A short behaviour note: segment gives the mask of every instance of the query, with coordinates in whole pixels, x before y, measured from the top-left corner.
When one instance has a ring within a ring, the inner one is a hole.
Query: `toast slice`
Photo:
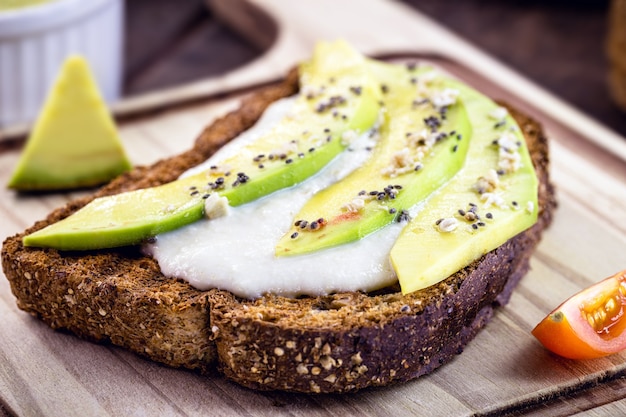
[[[255,389],[307,392],[343,392],[408,380],[430,372],[456,355],[490,319],[494,308],[507,302],[514,287],[528,269],[528,261],[544,229],[550,224],[556,203],[548,171],[549,162],[547,141],[538,123],[509,107],[524,133],[539,180],[539,220],[534,226],[437,285],[403,297],[399,288],[390,288],[374,293],[346,293],[294,299],[268,295],[254,301],[241,299],[221,290],[200,291],[180,280],[165,277],[160,271],[157,262],[133,247],[77,253],[24,247],[21,240],[25,235],[68,216],[96,197],[162,184],[174,180],[185,170],[203,161],[229,140],[254,124],[269,104],[278,99],[294,94],[298,88],[297,74],[293,70],[282,83],[262,89],[244,101],[239,109],[223,117],[204,130],[191,150],[147,167],[140,167],[118,178],[92,195],[69,203],[22,233],[5,239],[2,249],[2,266],[20,308],[38,317],[55,329],[63,329],[97,342],[109,342],[166,365],[208,372],[217,368],[230,379]]]

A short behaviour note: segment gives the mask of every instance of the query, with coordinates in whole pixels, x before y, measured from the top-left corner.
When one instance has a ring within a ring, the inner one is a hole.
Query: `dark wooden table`
[[[564,1],[432,0],[404,0],[407,4],[426,14],[508,65],[626,137],[626,115],[611,101],[606,81],[609,65],[606,58],[605,47],[609,1]],[[126,77],[125,94],[136,94],[201,78],[218,75],[250,61],[262,53],[219,20],[207,9],[202,0],[127,0],[125,64]]]

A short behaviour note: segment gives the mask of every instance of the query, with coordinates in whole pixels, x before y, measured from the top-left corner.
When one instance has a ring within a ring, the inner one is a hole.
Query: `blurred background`
[[[425,14],[573,105],[626,137],[626,116],[611,99],[607,82],[610,67],[606,47],[610,1],[604,0],[575,1],[499,0],[404,0],[405,4]],[[263,51],[248,42],[213,15],[202,0],[126,0],[126,35],[124,67],[124,94],[134,94],[222,73],[246,63],[261,55]]]
[[[242,0],[89,0],[0,0],[0,9],[15,4],[46,3],[43,7],[24,8],[22,16],[0,13],[0,138],[2,127],[16,124],[36,115],[46,92],[68,49],[85,55],[95,71],[105,98],[112,103],[122,94],[127,97],[224,74],[259,58],[275,37],[273,33],[243,37],[219,18],[235,10],[248,21],[238,22],[240,28],[255,28],[257,17],[246,16],[243,9],[234,9]],[[427,16],[622,135],[626,137],[626,0],[388,0],[401,3]],[[393,32],[388,33],[394,22],[382,22],[380,36],[395,40]],[[312,15],[304,18],[314,26],[323,16]],[[345,1],[339,5],[349,8],[358,3]],[[213,12],[209,4],[218,7],[221,13]],[[273,24],[266,24],[261,30],[266,31]],[[607,83],[611,73],[613,84]],[[120,44],[123,49],[120,63]]]

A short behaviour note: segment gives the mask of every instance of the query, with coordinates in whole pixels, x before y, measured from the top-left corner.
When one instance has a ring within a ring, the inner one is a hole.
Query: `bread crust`
[[[523,130],[539,180],[539,220],[534,226],[437,285],[405,296],[394,287],[375,294],[345,293],[296,299],[268,295],[253,301],[240,299],[228,292],[219,290],[199,291],[182,281],[163,276],[155,260],[143,255],[135,248],[123,248],[82,253],[60,252],[51,249],[27,248],[22,245],[23,236],[69,215],[96,197],[157,185],[173,180],[185,170],[204,160],[218,148],[254,123],[270,103],[297,91],[297,74],[293,70],[281,84],[265,88],[244,101],[240,109],[218,120],[202,132],[192,150],[147,167],[140,167],[120,177],[91,196],[70,202],[24,232],[6,239],[2,248],[2,266],[20,308],[38,317],[55,329],[68,330],[81,337],[99,342],[110,342],[161,363],[207,372],[217,368],[227,377],[247,387],[266,390],[282,390],[313,393],[354,391],[362,388],[409,380],[430,372],[459,353],[492,316],[494,308],[507,302],[514,287],[528,269],[528,261],[544,229],[550,224],[556,203],[549,175],[548,143],[538,123],[511,108],[511,112]]]
[[[548,142],[538,123],[509,107],[510,112],[523,130],[539,180],[539,219],[535,225],[442,282],[417,292],[404,296],[395,288],[383,294],[345,293],[295,300],[270,294],[253,301],[239,299],[226,291],[217,291],[211,312],[211,323],[215,332],[220,370],[229,378],[253,389],[322,393],[344,392],[410,380],[430,372],[462,351],[464,347],[489,320],[495,307],[506,304],[513,289],[529,268],[529,260],[542,232],[549,225],[556,204],[553,187],[549,180]]]
[[[263,89],[243,101],[240,108],[215,121],[200,134],[192,149],[182,154],[162,160],[148,167],[138,167],[116,179],[90,196],[73,201],[51,213],[48,217],[21,233],[5,239],[2,249],[2,266],[19,308],[41,319],[53,328],[71,331],[81,337],[98,342],[110,342],[167,365],[207,371],[215,368],[216,351],[209,325],[209,293],[197,290],[183,281],[165,277],[161,272],[155,260],[140,253],[136,247],[86,252],[60,252],[56,250],[24,247],[21,240],[24,236],[70,215],[97,197],[159,185],[176,179],[182,172],[206,159],[224,144],[255,123],[268,105],[297,91],[297,73],[293,70],[283,82]]]

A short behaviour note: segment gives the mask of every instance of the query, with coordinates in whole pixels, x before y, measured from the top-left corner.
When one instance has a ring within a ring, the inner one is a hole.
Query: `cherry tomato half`
[[[624,270],[596,284],[585,289],[568,299],[545,318],[533,329],[532,334],[549,350],[564,357],[572,359],[587,359],[605,356],[626,349],[626,274]]]

